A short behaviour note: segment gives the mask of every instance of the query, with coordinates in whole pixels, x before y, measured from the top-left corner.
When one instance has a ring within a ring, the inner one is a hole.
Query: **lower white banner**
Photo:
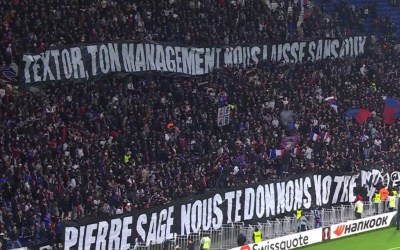
[[[329,238],[328,231],[329,229],[325,228],[323,229],[325,234],[328,235],[324,238],[334,239],[348,236],[377,229],[388,227],[390,226],[392,220],[397,212],[391,212],[382,214],[369,217],[356,220],[352,220],[347,222],[334,225],[330,226],[330,236]]]
[[[386,213],[356,220],[352,220],[342,223],[333,225],[329,227],[325,227],[294,234],[256,243],[246,245],[231,249],[232,250],[285,250],[298,248],[317,243],[319,243],[326,240],[335,239],[382,228],[389,227],[393,219],[397,212]]]
[[[285,236],[269,240],[258,243],[250,244],[235,248],[230,250],[282,250],[293,249],[298,248],[317,243],[322,242],[322,228],[311,230],[303,232]]]

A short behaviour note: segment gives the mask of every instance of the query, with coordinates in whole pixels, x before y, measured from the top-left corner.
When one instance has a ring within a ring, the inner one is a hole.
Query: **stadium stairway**
[[[348,0],[349,3],[353,4],[357,7],[359,7],[371,4],[375,2],[377,9],[377,17],[384,16],[391,16],[397,28],[397,35],[400,35],[400,7],[391,7],[391,0]],[[339,0],[329,0],[331,1],[323,0],[312,0],[316,3],[323,6],[327,14],[333,14],[335,11],[335,7]],[[365,27],[367,32],[371,32],[373,25],[373,21],[370,17],[369,19],[365,20]]]

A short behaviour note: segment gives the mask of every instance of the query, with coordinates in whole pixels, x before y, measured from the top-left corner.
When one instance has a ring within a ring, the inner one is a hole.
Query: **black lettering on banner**
[[[348,224],[350,225],[346,225],[345,228],[344,233],[347,234],[351,232],[352,230],[351,229],[353,224]]]
[[[357,230],[355,231],[358,231],[363,230],[364,226],[364,222],[358,222],[357,225]],[[366,223],[369,223],[371,221],[366,221]]]
[[[174,44],[168,44],[152,42],[120,42],[89,44],[51,49],[39,54],[24,54],[19,66],[19,84],[36,84],[56,82],[96,80],[106,77],[111,74],[130,74],[141,75],[151,71],[171,76],[188,75],[200,75],[207,74],[223,65],[240,65],[244,67],[262,62],[300,63],[330,58],[362,55],[365,51],[367,36],[354,36],[342,40],[338,39],[325,39],[321,40],[288,42],[280,44],[239,45],[234,47],[187,47]]]
[[[345,227],[344,234],[353,233],[361,231],[370,229],[374,229],[376,227],[387,226],[388,224],[388,216],[384,216],[384,217],[375,218],[364,221],[355,222],[347,225]]]
[[[375,225],[375,222],[378,227],[381,222],[381,218],[379,218],[376,220],[374,219],[370,221],[369,225],[372,229]]]
[[[383,217],[381,224],[384,225],[388,225],[389,224],[388,220],[388,216],[384,216],[386,217]]]
[[[196,196],[184,198],[166,205],[141,211],[135,211],[110,218],[105,217],[93,218],[84,218],[79,221],[65,221],[64,236],[65,249],[83,249],[87,248],[106,249],[119,249],[133,246],[139,237],[147,244],[154,243],[161,243],[167,239],[172,239],[176,235],[187,235],[205,230],[219,229],[224,225],[239,222],[254,224],[265,222],[266,219],[272,219],[282,215],[293,216],[297,208],[309,209],[313,203],[319,206],[330,206],[338,203],[351,201],[354,193],[353,189],[365,185],[372,189],[377,179],[381,178],[382,173],[374,171],[363,171],[354,175],[337,176],[333,174],[319,173],[312,173],[295,176],[276,182],[272,181],[224,190],[219,190]],[[353,232],[383,225],[388,223],[387,218],[383,217],[360,223],[356,222],[345,226],[345,233]],[[120,56],[121,68],[134,66]],[[113,64],[117,68],[116,64],[110,59],[110,70]],[[151,60],[147,59],[144,64],[151,65]],[[297,241],[292,241],[287,244],[295,245]],[[169,51],[176,53],[175,49],[171,47]],[[156,58],[157,50],[155,45],[154,52]],[[107,46],[109,56],[111,51]],[[133,53],[134,59],[137,54]]]
[[[299,243],[298,240],[299,239],[294,239],[292,243],[293,243],[293,247],[297,247],[298,243]],[[290,247],[289,245],[288,248]]]
[[[351,232],[356,232],[357,230],[357,223],[353,223],[351,228]]]
[[[374,221],[376,220],[372,220],[370,221],[366,221],[364,225],[363,229],[367,229],[375,227],[374,226],[373,224],[372,226],[372,221],[376,222]]]

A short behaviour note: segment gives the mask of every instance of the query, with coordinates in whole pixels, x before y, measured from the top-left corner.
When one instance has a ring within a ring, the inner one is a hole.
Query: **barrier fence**
[[[190,244],[194,244],[194,249],[199,249],[201,238],[207,233],[211,239],[211,250],[225,250],[237,247],[237,239],[239,234],[242,233],[247,237],[247,243],[253,243],[252,238],[253,233],[256,227],[263,233],[263,240],[272,239],[286,235],[296,233],[298,229],[298,222],[294,215],[267,221],[253,225],[246,225],[243,223],[235,223],[224,225],[219,229],[214,230],[214,229],[186,236],[177,236],[173,239],[165,241],[163,244],[156,244],[148,246],[137,244],[133,249],[140,250],[166,250],[187,249]],[[319,210],[320,213],[321,223],[323,227],[328,226],[355,219],[354,210],[354,204],[349,205],[334,206],[333,208]],[[362,217],[366,217],[381,213],[388,212],[387,202],[376,203],[368,202],[364,202],[364,211]],[[309,222],[308,229],[315,229],[315,222],[314,215],[310,212],[304,212],[305,215]],[[397,208],[397,203],[395,207]]]

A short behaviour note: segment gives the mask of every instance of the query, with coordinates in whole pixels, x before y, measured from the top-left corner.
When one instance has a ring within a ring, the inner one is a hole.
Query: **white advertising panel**
[[[356,234],[390,226],[391,222],[393,218],[397,212],[389,212],[391,213],[386,213],[356,220],[352,220],[347,222],[334,225],[331,226],[331,234],[329,238],[334,239]]]
[[[244,245],[244,246],[231,249],[232,250],[282,250],[293,249],[302,247],[313,244],[322,242],[322,228],[311,230],[304,232],[298,233],[277,238],[252,244]]]

